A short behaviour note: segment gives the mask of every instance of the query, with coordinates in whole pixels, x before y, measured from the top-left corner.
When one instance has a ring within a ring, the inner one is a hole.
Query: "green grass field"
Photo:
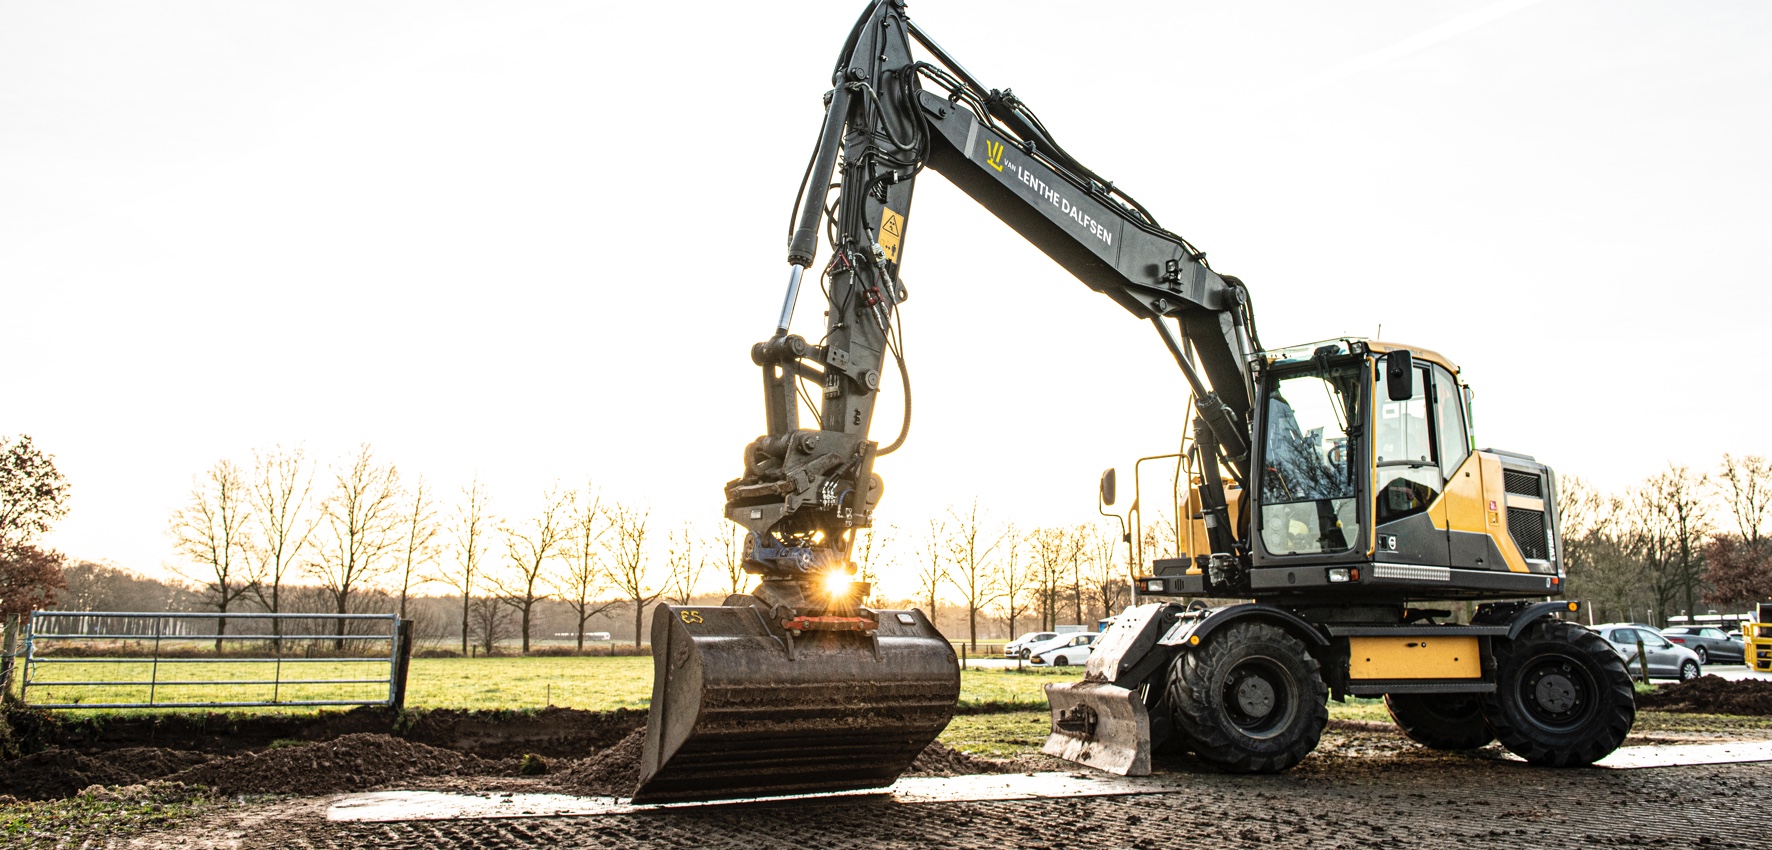
[[[540,708],[549,705],[590,710],[648,707],[652,683],[652,659],[640,656],[474,658],[414,659],[409,673],[406,705],[411,708],[498,709]],[[270,699],[273,686],[260,684],[216,685],[182,685],[170,683],[197,681],[270,681],[278,672],[268,663],[187,662],[167,663],[96,661],[40,665],[33,674],[36,681],[145,681],[158,678],[152,694],[157,702],[239,702]],[[961,701],[962,707],[1043,708],[1043,684],[1078,679],[1080,669],[963,670]],[[150,688],[144,685],[61,686],[33,684],[29,702],[94,704],[146,701]],[[333,699],[377,701],[387,698],[385,684],[284,684],[275,690],[282,701]],[[316,662],[282,666],[283,680],[370,679],[385,676],[385,662]]]

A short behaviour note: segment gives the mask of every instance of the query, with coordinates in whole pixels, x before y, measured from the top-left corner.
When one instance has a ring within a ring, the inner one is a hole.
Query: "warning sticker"
[[[899,249],[904,227],[904,218],[889,208],[883,208],[880,228],[877,240],[883,251],[886,259],[893,262],[899,262]]]

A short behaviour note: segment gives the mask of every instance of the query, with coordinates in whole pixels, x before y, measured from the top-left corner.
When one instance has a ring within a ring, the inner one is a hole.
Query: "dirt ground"
[[[1740,848],[1763,840],[1772,766],[1756,764],[1634,770],[1540,770],[1506,760],[1498,747],[1454,755],[1420,748],[1383,723],[1334,720],[1314,755],[1285,775],[1258,777],[1223,775],[1184,756],[1159,760],[1159,773],[1184,776],[1183,790],[1135,796],[1026,801],[903,804],[883,796],[717,806],[601,816],[367,824],[325,821],[327,798],[342,792],[391,789],[493,794],[531,792],[624,797],[633,788],[643,736],[642,716],[554,712],[544,718],[528,715],[501,733],[494,719],[445,713],[385,731],[370,731],[362,716],[345,716],[333,738],[317,727],[301,730],[310,740],[288,737],[267,741],[263,730],[243,729],[237,737],[154,733],[158,747],[137,746],[140,736],[113,728],[105,736],[72,736],[57,748],[0,764],[0,794],[23,799],[64,799],[96,784],[124,790],[154,781],[210,788],[215,806],[168,829],[120,840],[37,834],[32,847],[412,848],[431,847],[891,847],[912,844],[945,847],[1077,847],[1264,846],[1282,841],[1302,846],[1535,847],[1679,846]],[[1725,683],[1709,678],[1662,689],[1650,699],[1663,709],[1645,711],[1628,745],[1772,738],[1764,720],[1674,713],[1732,708],[1765,715],[1759,682]],[[1033,753],[993,762],[937,745],[921,755],[911,773],[929,776],[1076,769],[1071,765]],[[535,753],[524,776],[522,753]]]
[[[115,845],[137,848],[272,848],[282,850],[583,847],[844,848],[948,847],[975,848],[1360,847],[1464,848],[1759,847],[1772,773],[1765,764],[1634,770],[1546,770],[1504,760],[1497,753],[1443,754],[1411,745],[1393,732],[1347,723],[1326,733],[1323,748],[1292,771],[1272,777],[1221,774],[1184,757],[1161,761],[1158,772],[1182,778],[1181,790],[1147,795],[1018,801],[904,804],[882,796],[728,805],[601,816],[364,823],[327,822],[322,798],[308,798],[222,811],[192,824]],[[541,777],[500,780],[504,790],[555,791],[557,782]]]

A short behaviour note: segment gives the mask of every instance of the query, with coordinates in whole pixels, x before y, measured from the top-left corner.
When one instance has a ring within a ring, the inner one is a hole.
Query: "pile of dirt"
[[[1756,716],[1772,716],[1772,681],[1758,680],[1730,681],[1714,675],[1706,675],[1692,680],[1659,686],[1653,692],[1637,696],[1638,707],[1675,712]]]
[[[158,779],[208,761],[208,756],[198,753],[148,748],[129,748],[97,755],[88,755],[69,750],[57,748],[7,761],[0,761],[0,794],[23,799],[57,799],[71,796],[92,785],[114,786],[136,784],[147,780]]]
[[[576,761],[555,776],[553,783],[577,794],[608,796],[627,796],[633,794],[638,782],[638,770],[644,748],[645,728],[641,726],[612,746],[593,756]]]
[[[26,718],[34,723],[23,749],[71,748],[86,752],[136,747],[161,747],[217,753],[235,753],[265,749],[279,741],[325,741],[356,733],[381,733],[436,747],[459,750],[495,760],[533,753],[555,758],[575,758],[613,744],[644,723],[646,711],[628,709],[600,712],[560,708],[514,711],[415,710],[400,712],[378,705],[343,711],[323,711],[309,715],[225,713],[178,713],[123,717],[58,718],[45,713],[32,713]]]
[[[942,777],[995,773],[1002,770],[997,764],[947,747],[938,741],[933,741],[916,757],[909,770],[910,775]]]
[[[92,758],[69,750],[53,749],[0,763],[0,793],[21,799],[42,800],[69,797],[91,785],[123,785],[136,783],[137,777],[126,769],[102,759]]]
[[[414,743],[382,734],[362,733],[346,735],[329,741],[275,749],[213,761],[170,775],[169,780],[208,786],[225,794],[293,794],[306,796],[366,790],[380,785],[426,776],[449,775],[499,775],[514,772],[514,767],[465,754]]]

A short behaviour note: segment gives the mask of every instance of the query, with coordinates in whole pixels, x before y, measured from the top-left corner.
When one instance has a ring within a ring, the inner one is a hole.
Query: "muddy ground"
[[[1496,752],[1446,755],[1414,746],[1381,724],[1337,723],[1324,737],[1323,746],[1294,770],[1274,777],[1222,775],[1186,757],[1163,759],[1158,771],[1178,781],[1173,791],[1132,796],[1009,801],[904,804],[883,795],[714,806],[595,816],[355,823],[326,821],[326,797],[307,797],[228,807],[168,829],[106,844],[85,845],[76,836],[61,845],[147,848],[263,848],[274,850],[597,848],[709,847],[843,850],[909,847],[1008,848],[1332,847],[1339,848],[1542,848],[1685,847],[1736,850],[1762,846],[1772,771],[1765,763],[1642,770],[1547,770],[1505,760]],[[499,792],[559,790],[561,776],[445,778],[395,783],[396,787]],[[1055,766],[1023,763],[1021,769]]]
[[[1160,760],[1159,772],[1187,776],[1186,791],[1141,796],[1017,802],[900,804],[883,797],[741,805],[595,817],[362,824],[326,822],[324,800],[337,793],[380,789],[439,790],[485,794],[532,792],[624,796],[632,790],[643,737],[642,712],[599,713],[552,710],[516,716],[437,711],[420,716],[357,711],[312,718],[189,718],[156,724],[140,721],[60,729],[51,749],[0,764],[0,794],[23,799],[64,799],[96,784],[112,788],[83,795],[140,795],[143,781],[205,788],[214,805],[199,819],[134,839],[89,843],[79,835],[36,835],[30,846],[350,848],[619,846],[820,847],[1060,847],[1258,846],[1281,841],[1307,846],[1746,846],[1762,836],[1772,790],[1772,766],[1757,764],[1627,771],[1533,769],[1505,760],[1498,747],[1460,755],[1430,751],[1405,740],[1388,723],[1333,721],[1315,754],[1286,775],[1266,777],[1226,776],[1183,756]],[[1708,717],[1718,706],[1772,716],[1772,683],[1707,679],[1659,689],[1628,745],[1772,738],[1765,722]],[[1075,769],[1035,753],[993,762],[935,745],[919,758],[911,773],[934,776]]]

